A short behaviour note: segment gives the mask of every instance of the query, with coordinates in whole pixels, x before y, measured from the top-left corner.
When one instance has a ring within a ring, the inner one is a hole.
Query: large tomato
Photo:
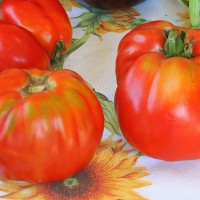
[[[0,83],[1,87],[0,94],[0,176],[12,179],[23,180],[33,182],[49,182],[64,179],[76,173],[87,165],[90,161],[99,145],[102,136],[104,125],[104,119],[102,109],[96,96],[81,77],[73,71],[65,70],[58,70],[54,71],[9,69],[0,73]]]
[[[184,32],[179,28],[165,21],[154,21],[139,26],[126,35],[120,42],[116,65],[116,72],[118,85],[115,97],[115,106],[121,130],[128,142],[145,154],[155,158],[172,161],[179,160],[195,159],[200,158],[200,57],[200,30],[190,29],[185,29]],[[167,27],[164,32],[163,31],[163,27]]]
[[[66,53],[68,49],[69,50],[72,38],[72,28],[67,14],[62,6],[58,0],[36,0],[32,1],[28,0],[3,0],[0,6],[1,16],[2,19],[8,22],[16,24],[30,31],[40,42],[43,47],[47,52],[51,60],[59,59],[59,57]]]
[[[50,68],[50,60],[46,52],[42,47],[35,37],[28,31],[27,30],[16,25],[14,25],[0,21],[0,71],[1,71],[8,68],[18,68],[27,69],[31,68],[48,69]]]

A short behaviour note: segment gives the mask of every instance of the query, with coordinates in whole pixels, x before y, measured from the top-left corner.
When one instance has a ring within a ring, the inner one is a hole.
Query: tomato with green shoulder
[[[116,68],[117,88],[115,96],[115,107],[122,133],[130,144],[146,155],[159,159],[172,161],[196,159],[200,158],[200,57],[200,30],[196,29],[185,29],[176,26],[166,21],[159,20],[150,22],[140,25],[131,31],[120,41],[116,63]]]
[[[80,75],[70,70],[32,70],[11,69],[0,72],[0,83],[1,87],[0,94],[0,169],[0,176],[5,178],[32,182],[41,183],[63,180],[77,173],[89,163],[96,151],[100,143],[102,137],[104,126],[104,118],[101,106],[95,94]]]

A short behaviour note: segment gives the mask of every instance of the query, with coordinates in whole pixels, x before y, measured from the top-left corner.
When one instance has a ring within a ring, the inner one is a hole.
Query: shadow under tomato
[[[140,2],[145,1],[143,0],[78,0],[78,2],[83,3],[85,3],[92,6],[102,9],[116,9],[132,7],[133,6]]]

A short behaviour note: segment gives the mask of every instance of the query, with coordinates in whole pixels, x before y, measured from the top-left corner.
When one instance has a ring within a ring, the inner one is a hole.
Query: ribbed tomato
[[[0,6],[1,18],[7,22],[15,24],[20,26],[26,29],[32,33],[37,39],[46,51],[48,53],[49,57],[52,61],[58,60],[62,60],[62,56],[69,50],[71,44],[72,36],[72,28],[67,14],[62,6],[58,0],[36,0],[32,1],[28,0],[3,0]]]
[[[47,182],[61,180],[73,175],[86,166],[92,158],[101,140],[104,127],[104,119],[102,110],[99,102],[93,91],[88,87],[83,79],[75,72],[68,70],[63,70],[51,71],[10,69],[0,73],[0,83],[1,87],[0,94],[0,176],[12,179],[23,180],[33,182]]]

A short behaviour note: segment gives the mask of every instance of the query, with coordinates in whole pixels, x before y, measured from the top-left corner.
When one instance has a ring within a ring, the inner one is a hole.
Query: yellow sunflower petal
[[[91,162],[91,165],[95,163],[96,164],[102,166],[106,165],[110,160],[110,159],[113,155],[113,149],[110,147],[108,147],[100,151],[98,151],[98,156],[94,156]]]
[[[130,168],[134,165],[135,165],[135,164],[137,161],[139,157],[137,156],[131,156],[133,157],[126,158],[121,161],[117,168],[121,170],[121,169],[125,169]]]
[[[140,15],[139,11],[138,13],[134,8],[130,8],[128,9],[116,10],[115,12],[115,10],[110,12],[109,15],[116,19],[117,18],[123,18],[124,16],[128,17],[129,16],[130,18]]]
[[[147,169],[143,167],[138,167],[136,168],[135,166],[131,173],[127,174],[124,176],[123,177],[131,180],[134,179],[138,179],[143,177],[149,175],[145,170]]]
[[[101,23],[100,28],[104,30],[104,31],[111,32],[123,32],[131,28],[129,24],[128,23],[124,25],[120,25],[116,23],[109,21],[101,21]],[[97,31],[98,33],[98,28]]]
[[[106,147],[110,147],[111,143],[113,145],[114,143],[116,147],[120,142],[121,144],[122,139],[115,141],[113,139],[115,134],[110,134],[107,138],[102,141],[99,147],[99,149],[101,149]]]
[[[59,1],[62,5],[66,11],[71,11],[74,5],[75,8],[76,7],[80,7],[80,6],[77,2],[77,0],[59,0]]]
[[[27,182],[19,181],[10,180],[3,178],[1,178],[0,181],[0,191],[2,191],[7,192],[11,190],[13,191],[22,189],[22,188],[31,186],[32,184]]]
[[[183,22],[181,23],[183,24],[179,25],[187,28],[191,28],[191,25],[192,27],[190,20],[189,13],[190,12],[186,11],[182,13],[177,13],[177,15],[181,18],[175,21],[179,22]]]
[[[109,14],[115,21],[116,23],[120,24],[125,27],[130,28],[129,26],[128,26],[130,22],[136,18],[136,16],[140,15],[136,10],[132,9],[128,9],[124,11],[122,10],[118,12],[116,12],[114,11]]]
[[[110,199],[115,200],[145,200],[147,199],[143,197],[139,194],[133,190],[132,189],[128,189],[123,186],[121,187],[109,187],[104,197],[104,198],[101,199],[101,198],[98,200],[106,200]]]
[[[10,187],[10,190],[13,192],[9,192],[9,193],[2,196],[1,197],[5,199],[21,199],[30,198],[32,199],[38,197],[38,195],[35,187],[31,187],[26,188],[21,188],[20,190],[12,191]]]

